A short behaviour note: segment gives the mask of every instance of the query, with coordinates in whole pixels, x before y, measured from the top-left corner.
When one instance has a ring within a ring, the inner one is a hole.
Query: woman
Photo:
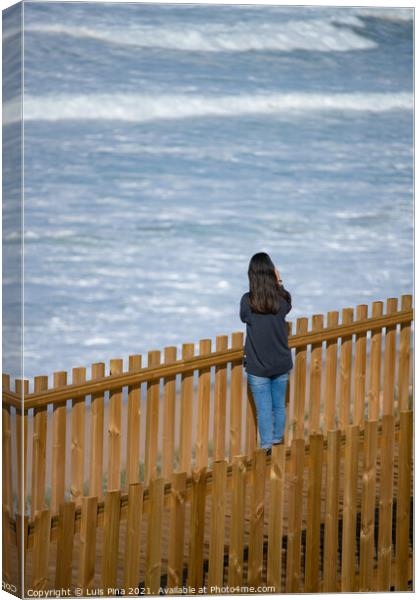
[[[244,352],[245,356],[244,361],[248,382],[255,402],[261,445],[271,455],[271,445],[282,443],[285,426],[285,396],[289,373],[293,366],[291,351],[288,346],[288,333],[285,316],[292,309],[290,293],[284,289],[279,273],[268,254],[262,252],[256,254],[251,258],[248,271],[249,283],[249,291],[243,295],[240,304],[240,318],[246,325],[246,339]]]

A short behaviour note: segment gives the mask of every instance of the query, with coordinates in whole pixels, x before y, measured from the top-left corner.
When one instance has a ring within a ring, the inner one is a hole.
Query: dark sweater
[[[293,366],[292,355],[288,345],[288,332],[285,317],[292,307],[290,295],[287,291],[289,301],[281,296],[280,303],[280,308],[277,314],[260,314],[252,311],[249,301],[249,291],[242,296],[240,304],[240,319],[246,323],[246,339],[244,351],[244,363],[246,371],[251,374],[263,377],[277,376],[288,372]]]

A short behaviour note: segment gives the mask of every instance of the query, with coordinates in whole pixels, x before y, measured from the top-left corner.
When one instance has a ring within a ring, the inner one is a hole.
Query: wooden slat
[[[381,370],[382,346],[382,334],[381,329],[375,329],[371,331],[370,348],[369,382],[368,395],[368,416],[369,420],[378,420],[380,413],[380,392]],[[383,301],[372,302],[372,317],[380,317],[383,312]]]
[[[251,476],[251,489],[250,512],[248,557],[248,586],[257,586],[262,585],[263,555],[264,519],[265,467],[267,454],[265,449],[259,448],[254,451],[253,465]]]
[[[6,507],[9,513],[11,514],[13,509],[13,504],[12,497],[13,493],[12,486],[12,458],[11,435],[11,408],[4,401],[2,404],[2,475],[3,503]],[[2,389],[6,391],[10,389],[10,379],[8,375],[3,374],[2,381]]]
[[[308,504],[307,519],[306,542],[305,576],[304,591],[310,593],[315,593],[319,591],[320,546],[321,499],[322,469],[323,471],[323,438],[322,434],[314,434],[310,436],[309,449],[309,459],[308,474],[309,478],[308,491]]]
[[[79,505],[84,492],[84,472],[85,450],[85,398],[80,398],[72,401],[71,421],[71,498]],[[73,383],[78,384],[85,383],[86,379],[86,370],[83,366],[79,368],[73,368],[72,375]]]
[[[140,555],[142,539],[141,536],[141,530],[143,507],[143,500],[144,488],[142,483],[133,483],[129,485],[128,498],[128,506],[127,525],[124,554],[124,589],[137,588],[139,582],[140,564]]]
[[[174,467],[175,433],[175,419],[176,397],[176,377],[172,376],[164,379],[163,403],[163,432],[162,455],[162,475],[166,480],[170,480]],[[177,360],[177,347],[166,347],[164,350],[164,363],[169,364]]]
[[[29,515],[16,514],[16,531],[17,553],[18,571],[19,575],[18,590],[22,593],[22,582],[25,586],[27,579],[26,567],[29,529]]]
[[[46,464],[47,423],[47,406],[34,410],[33,429],[32,471],[31,515],[32,521],[37,511],[43,509],[45,505]],[[36,391],[41,391],[48,388],[48,376],[37,376],[34,381],[34,386]]]
[[[91,406],[91,443],[89,473],[89,492],[91,496],[103,497],[103,468],[104,458],[103,454],[104,450],[104,396],[103,391],[92,395]],[[91,369],[91,376],[93,380],[104,376],[105,370],[105,363],[93,363]]]
[[[286,484],[285,461],[285,448],[284,444],[277,444],[272,447],[272,452],[270,476],[269,516],[268,525],[268,546],[267,569],[267,585],[274,587],[274,591],[278,594],[281,590],[281,572],[282,550],[283,519],[284,499],[284,489]]]
[[[340,465],[341,435],[340,430],[332,430],[327,433],[327,450],[326,463],[327,467],[326,490],[325,526],[324,547],[324,555],[323,564],[324,568],[323,583],[323,591],[334,593],[337,591],[337,565],[338,531],[339,497]]]
[[[400,326],[399,343],[399,356],[398,379],[398,395],[399,411],[405,411],[413,407],[409,404],[409,383],[410,361],[410,355],[411,323],[406,323]],[[401,311],[407,311],[411,310],[412,304],[412,295],[403,295],[401,298]]]
[[[168,587],[177,587],[182,586],[183,578],[184,538],[185,532],[185,515],[186,493],[186,483],[187,477],[186,473],[174,472],[171,477],[170,517],[169,545],[168,556]]]
[[[128,392],[127,417],[127,438],[126,461],[126,484],[128,487],[132,484],[138,483],[140,479],[140,436],[141,414],[141,386],[138,384],[129,387]],[[142,368],[142,355],[131,355],[129,358],[129,372],[135,372]]]
[[[395,381],[396,359],[396,325],[386,328],[385,337],[384,373],[383,406],[383,415],[392,415],[394,412],[394,391]],[[389,298],[387,301],[387,306],[386,310],[387,314],[395,314],[398,309],[398,298]]]
[[[28,435],[28,416],[22,411],[16,411],[16,443],[17,463],[18,485],[18,507],[17,512],[21,515],[25,512],[26,506],[27,478]],[[15,390],[17,395],[21,398],[23,403],[26,396],[29,390],[29,380],[15,379]]]
[[[162,534],[163,516],[163,502],[164,482],[164,478],[157,478],[150,481],[149,494],[149,498],[150,508],[148,524],[147,551],[145,582],[145,586],[150,589],[151,594],[159,594],[161,571]]]
[[[212,480],[212,497],[211,520],[211,530],[209,556],[208,585],[222,587],[223,583],[224,559],[225,515],[226,504],[225,497],[225,493],[227,482],[227,461],[218,461],[213,463]]]
[[[11,516],[7,507],[4,502],[2,505],[2,581],[5,583],[15,583],[15,581],[12,581],[11,568],[11,553],[12,537],[9,524]]]
[[[353,423],[362,428],[365,416],[366,372],[367,337],[365,332],[356,334],[355,351],[354,376],[354,404]],[[356,315],[356,322],[364,323],[368,317],[368,306],[364,304],[357,306]]]
[[[66,402],[53,405],[53,431],[52,454],[52,471],[51,494],[51,510],[53,514],[57,514],[60,503],[64,502],[65,494],[66,451],[66,438],[67,430],[66,415],[67,417]],[[67,385],[67,372],[64,371],[54,372],[53,387],[58,387]]]
[[[311,349],[310,362],[310,368],[309,421],[309,434],[320,432],[321,398],[321,387],[322,365],[322,343],[318,343],[313,345]],[[312,331],[320,331],[323,327],[323,314],[312,315]]]
[[[211,368],[207,368],[199,370],[198,391],[198,404],[197,425],[196,448],[195,459],[197,468],[208,467],[208,455],[210,411]],[[209,339],[200,340],[199,350],[200,356],[204,356],[210,353],[212,341]]]
[[[337,368],[337,340],[329,340],[326,345],[325,387],[324,420],[324,434],[330,430],[335,429],[337,425],[336,402]],[[339,314],[337,311],[329,311],[327,317],[327,326],[332,328],[338,326]]]
[[[291,393],[291,378],[295,378],[293,373],[288,379],[286,390],[285,401],[285,415],[286,417],[284,435],[284,443],[286,448],[290,447],[289,446],[290,429],[291,411],[290,403]],[[289,345],[290,347],[290,339],[292,335],[293,330],[292,323],[286,321],[286,325],[288,333]]]
[[[352,347],[353,349],[352,335],[344,337],[341,341],[340,358],[340,383],[339,414],[339,428],[343,429],[350,424],[351,383],[352,369]],[[353,322],[353,308],[345,308],[342,312],[342,322],[347,325]]]
[[[233,458],[232,473],[232,504],[229,553],[228,586],[235,586],[242,585],[243,579],[243,558],[244,536],[245,495],[246,489],[246,455],[239,455]]]
[[[247,402],[246,425],[246,454],[249,461],[252,457],[254,452],[257,447],[257,435],[258,437],[256,409],[251,390],[249,385],[247,383]]]
[[[392,515],[393,493],[393,468],[394,434],[394,416],[385,414],[382,420],[380,482],[379,515],[378,563],[378,577],[377,582],[379,591],[389,591],[391,584],[392,533]]]
[[[355,591],[356,547],[356,528],[357,494],[358,456],[359,428],[357,425],[349,425],[346,429],[346,438],[344,470],[343,523],[342,560],[342,569],[341,592],[351,592]]]
[[[121,485],[121,461],[122,429],[122,389],[114,390],[110,393],[109,404],[108,444],[108,472],[107,491],[119,489]],[[123,370],[123,360],[118,358],[110,360],[110,374],[120,374]]]
[[[303,505],[303,482],[304,454],[305,442],[303,438],[297,438],[292,440],[291,445],[290,466],[288,498],[288,523],[287,546],[286,585],[286,593],[294,593],[300,591],[301,572],[301,534]]]
[[[89,595],[88,591],[94,588],[95,565],[96,559],[96,540],[97,518],[97,513],[98,497],[83,497],[81,503],[81,513],[80,536],[79,556],[78,587],[82,589],[84,597]]]
[[[360,566],[359,587],[358,591],[373,591],[374,558],[375,509],[376,491],[376,475],[377,433],[378,425],[377,421],[366,421],[364,429],[364,453],[362,487],[361,525],[360,542]]]
[[[101,567],[102,585],[104,589],[104,595],[116,595],[113,593],[107,593],[108,588],[116,588],[117,580],[118,553],[119,539],[120,513],[120,490],[107,491],[105,496],[104,511],[103,542],[102,569]]]
[[[197,588],[201,586],[203,582],[203,547],[204,539],[205,517],[206,483],[206,477],[207,467],[202,467],[201,469],[193,470],[192,475],[191,503],[189,556],[188,575],[188,586]]]
[[[157,476],[158,439],[159,423],[159,393],[160,383],[158,379],[147,383],[146,429],[145,466],[145,473],[144,477],[146,485]],[[153,350],[147,354],[147,363],[149,367],[155,367],[160,364],[160,350]]]
[[[57,552],[55,576],[55,589],[71,588],[72,576],[73,549],[75,522],[75,502],[71,502],[61,503],[59,507],[59,520],[57,534]]]
[[[189,372],[193,370],[210,367],[241,359],[243,355],[243,350],[235,349],[230,349],[220,353],[214,352],[205,357],[196,357],[186,361],[181,359],[170,365],[163,365],[158,368],[144,368],[138,373],[126,373],[112,377],[107,376],[102,381],[90,382],[83,385],[72,385],[60,390],[52,390],[35,394],[29,394],[25,403],[25,410],[42,406],[46,403],[60,402],[69,397],[74,398],[134,384],[150,381],[155,379]],[[296,335],[289,337],[289,348],[296,348],[319,343],[324,341],[335,340],[340,337],[352,334],[358,334],[368,331],[372,328],[388,327],[394,324],[409,323],[413,320],[413,309],[405,311],[399,311],[395,316],[384,316],[377,319],[368,319],[364,322],[354,323],[350,326],[340,325],[333,328],[326,328],[319,332],[314,332],[303,335]],[[3,399],[20,410],[20,400],[14,392],[5,392]]]
[[[230,440],[229,457],[232,461],[232,457],[240,454],[241,450],[242,426],[243,385],[243,360],[232,362],[231,368],[230,389]],[[244,342],[243,332],[236,332],[232,334],[232,348],[243,348]]]
[[[293,438],[304,438],[304,433],[305,407],[306,388],[307,362],[307,351],[305,347],[296,350],[294,370],[294,411],[292,424]],[[304,335],[308,330],[308,318],[297,318],[296,330],[298,335]]]
[[[408,590],[408,580],[412,579],[412,575],[409,571],[409,557],[410,549],[409,544],[410,522],[410,507],[412,494],[411,490],[412,468],[413,440],[413,411],[402,411],[400,414],[400,425],[398,459],[398,477],[397,500],[396,531],[396,589],[400,591],[404,591]]]
[[[213,461],[219,461],[224,460],[225,455],[226,421],[226,403],[227,381],[227,365],[222,365],[215,368],[214,407],[214,419],[213,440],[214,444]],[[228,336],[222,335],[216,337],[216,350],[221,351],[226,350],[228,346]]]
[[[188,373],[184,373],[181,378],[181,407],[180,430],[180,460],[179,471],[190,472],[191,466],[192,444],[192,425],[193,403],[193,393],[194,371]],[[194,344],[188,343],[182,345],[182,356],[185,361],[194,355]]]
[[[32,554],[33,558],[32,569],[32,589],[37,591],[49,589],[48,572],[50,537],[51,517],[50,510],[46,509],[37,509],[34,519],[34,537]]]

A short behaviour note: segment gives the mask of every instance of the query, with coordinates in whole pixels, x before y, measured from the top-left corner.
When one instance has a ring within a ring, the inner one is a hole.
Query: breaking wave
[[[301,114],[328,111],[359,111],[382,112],[392,110],[412,110],[414,100],[409,92],[400,93],[340,93],[336,94],[296,93],[257,95],[210,96],[188,95],[155,95],[121,94],[57,95],[38,97],[25,96],[24,111],[25,120],[48,121],[79,120],[111,120],[131,122],[144,122],[163,119],[184,119],[210,116],[235,117],[250,114],[268,114],[297,113]],[[5,104],[4,116],[11,122],[15,113]]]

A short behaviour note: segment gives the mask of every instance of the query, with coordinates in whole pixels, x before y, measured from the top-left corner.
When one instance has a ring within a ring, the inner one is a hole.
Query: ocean
[[[250,257],[259,250],[270,253],[294,302],[290,320],[413,292],[413,10],[403,9],[175,4],[117,4],[30,2],[24,4],[24,194],[25,378],[116,358],[142,353],[245,329],[239,318],[239,300],[248,287],[247,270]],[[5,129],[16,127],[11,92],[4,107]],[[14,372],[13,353],[3,355],[3,372]],[[16,232],[5,230],[5,249],[18,243]],[[12,43],[16,33],[13,24],[3,30],[4,43]],[[16,284],[16,274],[4,278],[5,289]]]

